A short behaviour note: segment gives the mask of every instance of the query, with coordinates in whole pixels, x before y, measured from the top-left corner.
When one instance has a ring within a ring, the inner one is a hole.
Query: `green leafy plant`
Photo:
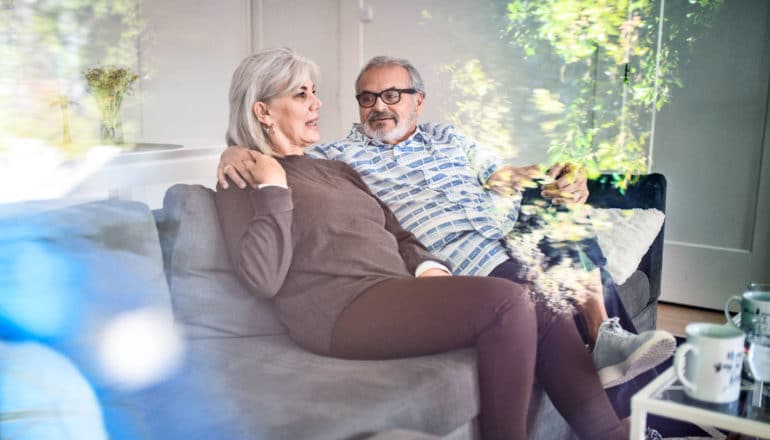
[[[534,90],[532,98],[538,111],[547,118],[540,126],[549,138],[549,156],[552,161],[574,161],[586,167],[593,176],[607,170],[626,175],[647,172],[646,146],[650,135],[650,117],[653,107],[658,110],[670,100],[672,88],[682,85],[678,75],[682,55],[674,47],[691,47],[696,43],[698,31],[711,23],[723,0],[690,0],[686,13],[675,21],[668,21],[661,47],[656,51],[659,25],[658,2],[651,0],[515,0],[507,4],[508,23],[504,34],[530,57],[543,50],[562,61],[560,74],[566,93],[559,94],[549,90]],[[616,181],[622,186],[627,185],[627,177]],[[597,81],[603,84],[602,90],[597,90]]]

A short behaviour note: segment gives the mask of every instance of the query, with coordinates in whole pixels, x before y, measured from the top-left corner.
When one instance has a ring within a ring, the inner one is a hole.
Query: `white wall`
[[[340,58],[340,43],[339,0],[320,0],[309,2],[305,0],[253,0],[254,23],[254,33],[253,40],[255,48],[265,48],[286,46],[313,60],[319,65],[321,77],[317,85],[319,96],[323,103],[319,124],[322,141],[331,141],[342,137],[340,101],[342,92],[344,98],[353,99],[352,86],[341,91],[339,82]],[[350,120],[343,124],[349,126]]]
[[[224,145],[228,111],[227,93],[232,73],[237,65],[250,51],[250,0],[230,0],[219,2],[203,0],[148,0],[140,2],[140,18],[146,21],[147,37],[139,48],[142,73],[148,77],[141,82],[141,138],[142,142],[175,143],[187,146]]]

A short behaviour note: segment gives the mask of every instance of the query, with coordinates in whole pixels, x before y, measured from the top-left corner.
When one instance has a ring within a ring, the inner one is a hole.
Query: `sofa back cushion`
[[[170,298],[164,274],[158,237],[153,216],[147,205],[137,202],[117,200],[107,200],[85,203],[67,200],[53,200],[0,206],[0,322],[0,334],[4,323],[42,338],[65,337],[70,334],[86,337],[97,335],[95,331],[115,314],[143,307],[155,307],[171,316]]]
[[[195,338],[230,337],[282,334],[287,331],[277,318],[270,300],[259,298],[248,291],[237,278],[230,262],[217,213],[212,190],[203,186],[177,184],[167,190],[162,209],[156,213],[162,251],[176,319],[185,325],[188,337]]]

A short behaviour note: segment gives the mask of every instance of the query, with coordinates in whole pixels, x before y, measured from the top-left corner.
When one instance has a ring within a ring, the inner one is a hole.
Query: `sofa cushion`
[[[148,207],[142,203],[116,200],[73,204],[63,201],[27,202],[4,206],[0,221],[0,265],[3,269],[3,281],[0,293],[0,311],[9,312],[5,317],[0,314],[0,322],[13,323],[15,319],[32,318],[24,322],[14,322],[17,328],[42,338],[64,336],[55,332],[89,333],[115,313],[140,307],[158,307],[170,313],[170,303],[154,219]],[[20,307],[19,314],[14,313],[14,307]]]
[[[474,418],[479,410],[477,377],[473,350],[460,350],[437,355],[384,361],[352,361],[319,356],[300,349],[285,335],[243,338],[191,340],[191,358],[200,379],[206,383],[205,395],[195,398],[218,403],[214,412],[207,419],[192,421],[191,431],[216,432],[217,427],[227,427],[235,438],[255,438],[255,433],[262,433],[260,438],[293,439],[339,439],[360,438],[379,431],[396,428],[438,435],[448,434]]]
[[[4,207],[0,219],[0,338],[44,341],[69,358],[90,381],[104,389],[129,388],[146,385],[161,379],[178,360],[179,344],[174,331],[172,313],[154,218],[146,204],[111,199],[88,203],[66,200],[21,203]],[[161,333],[134,332],[126,329],[136,324],[147,330],[147,316]],[[125,369],[129,363],[115,361],[126,357],[131,360],[142,359],[141,363]]]
[[[665,215],[657,209],[638,209],[594,208],[590,219],[596,232],[598,244],[607,261],[605,268],[610,274],[617,284],[623,284],[638,267],[642,259],[658,235],[663,224]]]
[[[654,301],[650,296],[649,280],[643,271],[635,271],[627,280],[624,284],[618,286],[617,291],[622,303],[628,314],[632,319],[638,332],[654,329],[655,325],[654,319],[648,322],[647,320],[641,318],[640,314]]]
[[[218,218],[212,190],[202,186],[177,184],[168,189],[164,198],[163,209],[156,213],[161,242],[174,311],[177,320],[185,324],[188,337],[197,338],[284,334],[287,330],[276,318],[271,301],[254,296],[240,283],[232,269]]]

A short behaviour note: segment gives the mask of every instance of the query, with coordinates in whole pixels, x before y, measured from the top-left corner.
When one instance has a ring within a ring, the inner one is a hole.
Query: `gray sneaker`
[[[592,354],[592,358],[603,387],[608,388],[627,382],[642,373],[660,364],[671,356],[676,347],[675,337],[664,331],[647,331],[637,335],[622,329],[619,323],[619,318],[611,318],[604,321],[600,326],[596,343]]]
[[[645,440],[663,440],[663,439],[662,435],[656,430],[648,427],[646,429],[645,436]]]

